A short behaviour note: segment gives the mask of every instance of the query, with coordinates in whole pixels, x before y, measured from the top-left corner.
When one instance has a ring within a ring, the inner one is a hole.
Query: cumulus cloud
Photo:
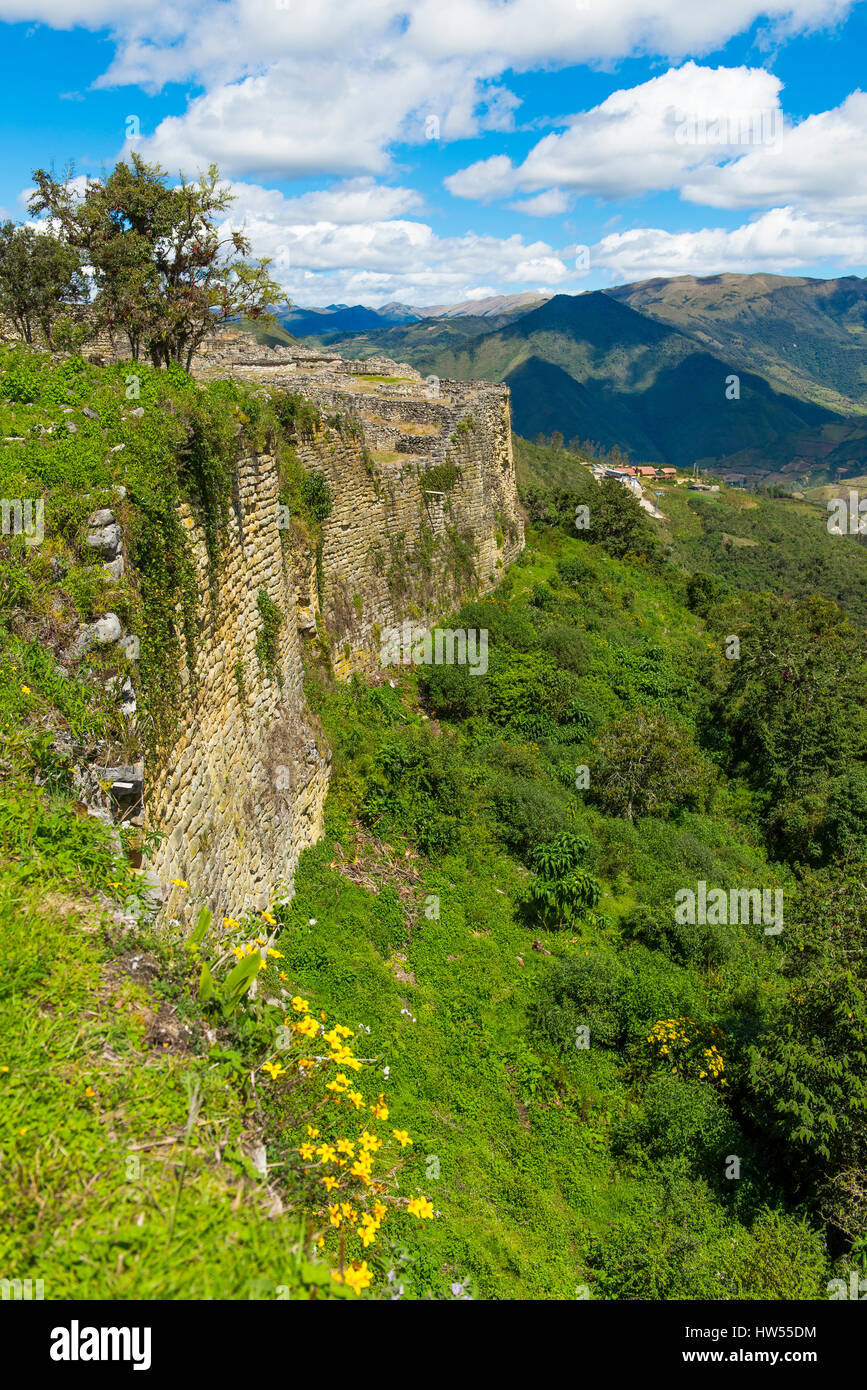
[[[525,242],[521,236],[498,237],[470,232],[461,236],[439,237],[427,223],[394,216],[380,220],[348,220],[342,207],[339,220],[324,215],[328,208],[340,206],[338,190],[306,194],[295,200],[256,185],[242,183],[231,186],[236,198],[226,225],[245,227],[257,256],[272,257],[272,272],[291,297],[305,303],[348,301],[377,305],[392,298],[423,305],[495,294],[488,281],[520,290],[541,283],[569,283],[576,276],[567,257],[568,248],[557,250],[544,241]],[[347,195],[358,199],[356,207],[375,207],[377,197],[405,195],[409,190],[383,189],[367,183]]]
[[[351,0],[171,0],[12,0],[0,0],[0,19],[35,19],[64,29],[76,24],[110,30],[116,46],[114,59],[98,85],[136,84],[155,91],[169,82],[192,83],[203,89],[183,114],[162,121],[147,149],[173,168],[194,169],[215,159],[233,176],[278,175],[384,173],[393,143],[425,139],[427,117],[436,117],[442,141],[511,128],[517,99],[500,81],[505,73],[572,64],[610,62],[639,53],[674,59],[714,51],[758,21],[792,34],[835,22],[847,12],[854,0],[736,0],[724,6],[696,5],[694,0],[606,0],[605,5],[563,0]]]
[[[613,283],[688,274],[700,276],[723,272],[793,272],[807,265],[827,264],[829,269],[846,272],[849,267],[867,264],[867,231],[857,223],[803,213],[789,206],[770,210],[754,220],[734,229],[708,228],[695,231],[670,232],[659,228],[632,229],[607,236],[590,250],[593,267],[607,270]]]
[[[598,106],[573,116],[566,130],[545,135],[533,148],[522,163],[515,167],[505,155],[479,161],[445,179],[449,192],[462,198],[493,199],[519,192],[557,194],[561,202],[566,192],[615,199],[680,188],[685,178],[707,166],[714,166],[740,152],[741,118],[763,112],[782,128],[779,78],[761,68],[707,68],[690,61],[636,87],[616,91]],[[723,137],[717,144],[704,142],[709,129]]]
[[[832,208],[843,214],[867,211],[867,183],[863,177],[865,129],[867,125],[867,94],[859,90],[851,94],[840,107],[810,116],[796,125],[787,125],[778,144],[758,144],[727,165],[699,169],[683,184],[682,197],[691,201],[721,208],[764,207],[792,202],[805,209],[821,212]]]

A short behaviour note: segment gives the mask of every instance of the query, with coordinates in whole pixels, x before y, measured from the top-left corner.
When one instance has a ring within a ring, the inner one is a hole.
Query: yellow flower
[[[91,1098],[96,1095],[96,1091],[92,1087],[88,1085],[86,1088],[84,1093],[86,1097]]]
[[[313,1018],[308,1016],[294,1023],[293,1028],[299,1035],[307,1037],[316,1037],[318,1030],[318,1026],[316,1022]]]
[[[179,878],[175,878],[170,881],[173,885],[188,889],[189,886],[187,881]]]
[[[372,1277],[366,1261],[353,1263],[344,1273],[344,1281],[357,1295],[371,1284]]]
[[[351,1158],[354,1156],[354,1145],[344,1137],[337,1141],[337,1150]]]
[[[363,1149],[374,1152],[382,1146],[382,1141],[376,1135],[364,1130],[362,1133],[360,1141]]]
[[[376,1200],[373,1205],[373,1210],[378,1222],[380,1222],[384,1220],[387,1213],[387,1208],[381,1201]]]
[[[343,1073],[338,1073],[332,1081],[327,1084],[326,1089],[332,1090],[341,1093],[349,1087],[349,1081]]]
[[[395,1129],[392,1132],[394,1137],[400,1145],[402,1147],[413,1144],[413,1142],[405,1129],[401,1130]]]
[[[29,687],[25,685],[21,685],[21,692],[25,695],[29,696],[31,692]]]
[[[408,1213],[420,1219],[432,1219],[434,1214],[433,1204],[423,1196],[410,1199],[408,1206]]]
[[[371,1182],[369,1167],[359,1159],[352,1166],[350,1170],[351,1175],[357,1178],[367,1185]]]
[[[375,1224],[371,1225],[359,1226],[356,1231],[364,1248],[366,1248],[374,1242],[376,1238],[377,1228]]]
[[[362,1094],[354,1090],[349,1090],[346,1094],[348,1099],[351,1101],[356,1109],[363,1108],[363,1099]]]
[[[272,1079],[275,1079],[286,1071],[280,1062],[266,1062],[261,1069],[268,1072]]]
[[[283,953],[280,952],[272,948],[268,948],[267,953],[269,957],[276,958],[283,958]]]
[[[387,1120],[389,1112],[387,1107],[383,1103],[381,1097],[376,1105],[370,1107],[372,1113],[377,1120]]]
[[[305,1143],[300,1146],[298,1151],[303,1160],[307,1162],[312,1161],[315,1151],[313,1144]]]
[[[330,1145],[326,1143],[322,1143],[317,1147],[315,1151],[318,1155],[321,1161],[330,1163],[336,1161],[337,1155],[335,1149]]]
[[[322,1178],[321,1180],[327,1191],[330,1192],[338,1185],[338,1180],[329,1175]]]
[[[300,1013],[309,1013],[310,1009],[309,1002],[296,995],[291,1002],[292,1009]]]
[[[234,929],[240,925],[238,921],[230,916],[223,917],[223,926],[227,928]]]
[[[337,1227],[341,1224],[342,1218],[341,1212],[339,1206],[335,1204],[328,1207],[330,1224]]]
[[[307,1128],[307,1132],[308,1136],[312,1139],[318,1138],[320,1134],[320,1131],[308,1125]]]
[[[279,971],[279,979],[284,982],[288,979],[284,971]]]
[[[353,1030],[343,1025],[337,1025],[334,1030],[337,1033],[343,1038],[347,1038],[353,1036]]]
[[[357,1218],[357,1214],[356,1210],[351,1203],[343,1203],[341,1209],[344,1215],[348,1221],[354,1222]]]

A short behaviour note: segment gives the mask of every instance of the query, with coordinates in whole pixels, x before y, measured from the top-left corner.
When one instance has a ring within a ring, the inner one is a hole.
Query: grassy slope
[[[590,662],[575,686],[593,719],[584,736],[554,745],[500,726],[462,727],[426,718],[413,672],[401,673],[394,690],[337,687],[311,674],[310,695],[334,744],[336,771],[322,843],[302,856],[293,903],[276,909],[286,986],[355,1029],[373,1074],[387,1066],[392,1113],[415,1137],[404,1167],[409,1183],[430,1193],[440,1217],[423,1229],[399,1214],[389,1256],[404,1270],[408,1293],[444,1295],[455,1278],[487,1297],[572,1297],[582,1284],[596,1297],[815,1297],[826,1272],[820,1240],[759,1176],[727,1189],[710,1179],[698,1154],[684,1152],[681,1171],[624,1146],[624,1130],[640,1119],[654,1068],[642,1038],[655,1020],[690,1011],[726,1026],[735,1076],[742,1034],[784,989],[775,955],[746,944],[724,970],[685,972],[659,953],[633,950],[620,925],[671,873],[735,884],[766,874],[751,797],[737,784],[723,784],[713,813],[628,825],[586,806],[571,786],[576,764],[589,755],[593,731],[645,701],[689,710],[722,660],[699,622],[663,583],[580,542],[537,537],[499,602],[501,611],[527,617],[540,641],[555,622],[578,633]],[[59,585],[42,556],[7,541],[0,589],[5,601],[0,685],[5,762],[0,810],[1,1062],[4,1099],[2,1149],[16,1180],[4,1189],[4,1266],[16,1277],[43,1277],[48,1296],[269,1296],[282,1283],[297,1297],[338,1293],[298,1233],[297,1143],[301,1135],[289,1085],[249,1083],[267,1051],[257,1015],[221,1025],[215,1047],[182,941],[114,916],[135,877],[98,828],[74,816],[60,763],[35,740],[42,730],[66,729],[76,748],[100,739],[98,679],[57,680],[45,653],[51,605],[85,566],[75,545],[87,499],[66,519],[65,493],[109,484],[102,430],[122,429],[132,453],[136,425],[110,413],[111,372],[87,374],[102,414],[96,425],[76,409],[86,447],[30,444],[13,496],[44,484],[51,465],[61,526],[54,553],[79,557]],[[606,892],[600,913],[568,932],[550,932],[525,922],[519,905],[527,868],[505,845],[491,798],[490,767],[590,837],[590,867]],[[625,967],[637,990],[625,1048],[562,1049],[531,1020],[561,961]],[[397,817],[369,812],[382,753],[409,747],[428,732],[428,764]],[[263,1136],[270,1161],[290,1165],[278,1179],[289,1213],[264,1220],[270,1198],[240,1149],[249,1136]],[[45,388],[37,401],[6,408],[8,433],[63,415]],[[431,805],[431,827],[453,830],[448,852],[421,852],[418,832]],[[106,596],[84,575],[72,585],[84,618],[99,610]],[[437,760],[448,757],[461,792],[435,803]],[[554,561],[581,558],[588,568],[577,590],[559,584]],[[144,987],[117,963],[144,949],[154,964]],[[183,1156],[183,1139],[198,1084],[202,1121]],[[143,1156],[139,1177],[127,1179],[129,1157]]]
[[[860,622],[867,620],[867,548],[854,536],[832,536],[827,532],[829,496],[848,496],[848,482],[811,489],[803,498],[777,497],[722,486],[719,494],[698,493],[681,487],[651,483],[644,492],[652,500],[653,488],[662,487],[661,508],[666,519],[657,530],[670,550],[673,561],[689,571],[703,570],[733,588],[757,591],[767,589],[796,598],[815,592],[831,598]],[[514,436],[517,479],[521,488],[571,487],[584,473],[576,455],[567,450],[538,445]]]

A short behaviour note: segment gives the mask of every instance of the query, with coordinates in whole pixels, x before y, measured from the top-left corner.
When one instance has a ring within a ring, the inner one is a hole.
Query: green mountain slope
[[[557,295],[536,308],[502,322],[467,318],[398,327],[336,344],[350,354],[381,351],[443,377],[500,379],[511,385],[516,431],[531,437],[560,432],[567,438],[595,439],[607,449],[619,444],[633,459],[746,473],[759,480],[808,479],[817,482],[864,472],[867,461],[867,367],[864,360],[867,295],[861,280],[815,281],[761,275],[674,279],[575,295]],[[737,376],[740,398],[729,399],[727,382]]]
[[[855,411],[867,409],[867,282],[854,276],[830,281],[767,275],[723,274],[699,279],[691,276],[646,281],[605,291],[608,295],[664,324],[697,337],[707,348],[767,377],[778,388],[818,401],[833,410]]]

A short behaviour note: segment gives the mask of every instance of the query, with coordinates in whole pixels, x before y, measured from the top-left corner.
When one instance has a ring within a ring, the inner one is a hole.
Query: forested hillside
[[[16,534],[2,537],[2,700],[0,1052],[5,1267],[44,1278],[58,1297],[826,1299],[829,1279],[865,1269],[867,1130],[867,965],[864,958],[867,803],[863,547],[823,531],[820,507],[767,497],[669,495],[659,531],[617,483],[596,484],[585,469],[545,487],[548,451],[518,447],[536,482],[524,495],[532,523],[526,550],[490,598],[467,603],[447,625],[488,631],[489,666],[398,666],[341,685],[315,645],[308,650],[307,698],[334,749],[323,839],[301,857],[293,898],[215,921],[192,900],[159,932],[146,911],[147,838],[113,835],[76,806],[74,763],[104,736],[112,705],[96,698],[107,671],[97,650],[74,677],[58,675],[51,640],[71,613],[89,620],[104,592],[81,557],[83,517],[124,476],[151,591],[138,598],[156,621],[173,558],[146,519],[160,514],[168,446],[183,423],[207,441],[208,477],[230,456],[236,432],[281,428],[252,393],[221,383],[199,393],[180,373],[144,374],[147,429],[125,416],[122,370],[4,363],[4,434],[29,441],[3,450],[6,492],[48,487],[64,523],[44,548]],[[774,919],[685,921],[675,905],[701,885],[724,894],[768,894]],[[759,541],[752,570],[738,571],[721,532]],[[153,672],[154,690],[170,691],[169,644]],[[111,423],[126,448],[106,459],[99,433]],[[799,576],[798,536],[817,573]],[[578,506],[590,506],[590,528],[575,530]]]

